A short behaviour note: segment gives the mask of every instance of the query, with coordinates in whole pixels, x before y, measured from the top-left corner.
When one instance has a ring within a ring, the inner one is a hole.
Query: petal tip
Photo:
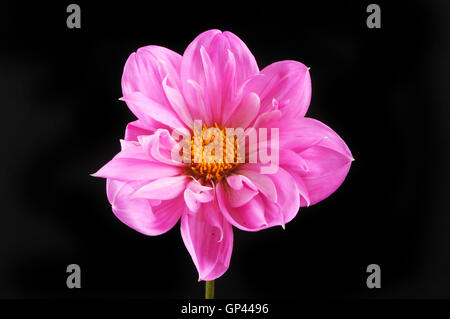
[[[104,178],[104,176],[100,174],[99,175],[100,170],[96,172],[88,175],[92,176],[90,177],[100,178]]]

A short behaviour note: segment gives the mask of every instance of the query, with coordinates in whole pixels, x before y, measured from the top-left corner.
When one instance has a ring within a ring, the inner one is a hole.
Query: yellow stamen
[[[213,126],[222,132],[221,136],[213,136],[208,139],[204,139],[204,133],[208,128],[204,123],[203,125],[201,135],[201,139],[199,138],[195,139],[195,135],[191,139],[190,146],[191,144],[191,163],[189,169],[191,174],[197,179],[203,178],[207,181],[211,181],[215,183],[218,183],[236,167],[242,162],[238,153],[238,147],[237,138],[233,136],[227,138],[225,128],[220,128],[217,123]],[[207,145],[216,139],[222,137],[223,153],[222,151],[223,157],[222,161],[218,161],[214,158],[216,149],[211,150],[211,154],[204,154],[204,150]],[[228,149],[228,157],[233,159],[232,163],[228,163],[227,154]],[[194,162],[196,158],[198,163]]]

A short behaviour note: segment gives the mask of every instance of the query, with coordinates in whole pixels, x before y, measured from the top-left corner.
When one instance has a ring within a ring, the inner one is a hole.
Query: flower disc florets
[[[237,137],[233,135],[227,137],[227,132],[226,128],[220,128],[216,122],[212,130],[208,130],[207,126],[203,123],[201,134],[195,134],[190,140],[190,153],[186,154],[184,158],[185,162],[190,162],[189,169],[190,174],[198,180],[202,179],[206,182],[212,182],[216,184],[233,171],[239,164],[244,162],[244,159],[239,152],[239,146]]]

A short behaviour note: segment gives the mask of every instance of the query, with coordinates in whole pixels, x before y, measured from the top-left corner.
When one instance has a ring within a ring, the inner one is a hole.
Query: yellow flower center
[[[225,128],[220,128],[216,122],[213,130],[209,130],[204,123],[200,135],[200,131],[192,137],[190,142],[191,150],[190,158],[189,173],[197,179],[202,179],[206,182],[210,181],[216,184],[233,171],[239,164],[243,162],[239,152],[237,137],[233,135],[227,137]]]

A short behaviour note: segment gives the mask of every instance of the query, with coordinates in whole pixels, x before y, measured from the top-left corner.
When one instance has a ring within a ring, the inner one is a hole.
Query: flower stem
[[[205,284],[205,299],[214,299],[214,280],[210,281],[206,281]]]

